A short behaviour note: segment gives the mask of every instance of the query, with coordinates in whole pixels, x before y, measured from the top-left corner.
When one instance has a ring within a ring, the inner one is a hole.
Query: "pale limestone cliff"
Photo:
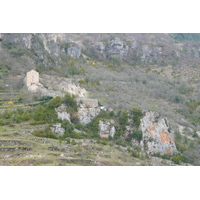
[[[93,118],[94,118],[99,114],[101,110],[99,106],[98,105],[98,100],[92,99],[81,99],[82,103],[78,109],[78,117],[80,121],[81,124],[85,125],[91,122]]]
[[[55,108],[55,110],[58,116],[58,119],[64,120],[68,120],[71,124],[70,118],[70,114],[68,112],[67,114],[66,108],[67,107],[63,104],[57,108]]]
[[[149,111],[151,112],[146,112],[145,116],[141,119],[140,129],[141,129],[143,134],[143,138],[141,142],[141,146],[150,154],[158,153],[163,154],[172,154],[177,153],[176,145],[175,145],[173,132],[169,126],[167,122],[167,119],[160,117],[158,113],[153,112]]]

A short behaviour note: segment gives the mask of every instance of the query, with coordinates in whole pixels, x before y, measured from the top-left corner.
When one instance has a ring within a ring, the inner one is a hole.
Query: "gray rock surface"
[[[65,133],[65,129],[61,127],[61,123],[56,123],[55,125],[54,123],[52,127],[50,127],[51,131],[59,136],[61,136]]]
[[[80,107],[78,110],[78,117],[80,121],[81,124],[85,125],[91,122],[93,118],[97,116],[100,112],[100,108],[98,107],[91,107],[87,106],[89,107]]]
[[[171,129],[168,124],[166,119],[161,118],[158,113],[153,112],[149,111],[151,112],[146,112],[145,116],[141,119],[140,129],[142,130],[143,134],[143,138],[141,142],[141,146],[150,154],[158,153],[163,154],[172,154],[177,153],[176,144],[175,146],[173,130],[169,130]]]
[[[115,121],[114,123],[114,120],[105,121],[101,120],[99,122],[99,134],[101,138],[108,138],[109,136],[114,137],[114,135],[116,131],[114,125]]]
[[[126,57],[128,53],[129,47],[122,41],[118,38],[115,38],[111,40],[110,41],[106,50],[109,53],[119,55],[121,57]]]
[[[67,49],[67,55],[73,58],[79,58],[81,54],[81,48],[80,47],[76,45],[77,46],[72,46]]]
[[[103,42],[96,42],[94,45],[95,48],[98,52],[103,53],[105,49],[105,44],[104,46]]]
[[[68,120],[71,124],[70,116],[70,115],[71,114],[67,113],[66,108],[67,107],[63,104],[57,108],[55,108],[55,110],[58,116],[58,119],[64,120]]]
[[[77,98],[77,101],[81,101],[83,103],[81,103],[79,108],[78,109],[78,117],[80,121],[81,124],[85,125],[91,122],[93,118],[97,116],[100,112],[101,110],[99,106],[98,105],[98,100],[96,99]]]
[[[200,131],[196,131],[197,134],[200,138]]]

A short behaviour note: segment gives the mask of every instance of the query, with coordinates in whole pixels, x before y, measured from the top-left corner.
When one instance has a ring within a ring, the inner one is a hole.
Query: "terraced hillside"
[[[7,166],[42,166],[49,165],[58,166],[62,165],[71,166],[69,165],[85,166],[89,165],[96,166],[102,166],[106,165],[111,166],[126,166],[165,165],[175,165],[174,162],[156,157],[149,157],[142,151],[139,159],[135,154],[134,156],[129,149],[119,145],[114,145],[110,142],[103,143],[93,139],[71,139],[67,141],[59,142],[59,140],[47,138],[40,138],[35,136],[31,134],[32,130],[29,125],[25,124],[18,124],[20,125],[8,126],[0,127],[0,166]]]

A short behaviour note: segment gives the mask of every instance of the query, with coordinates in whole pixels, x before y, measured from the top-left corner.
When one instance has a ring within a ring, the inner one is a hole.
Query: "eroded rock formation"
[[[62,136],[65,132],[65,129],[61,127],[61,123],[55,123],[57,124],[52,124],[54,125],[50,128],[52,132],[58,135],[58,136]]]
[[[115,124],[114,120],[105,121],[101,120],[99,122],[99,134],[101,138],[108,138],[109,136],[114,137],[114,135],[116,131],[114,125]]]
[[[78,117],[80,121],[81,124],[85,125],[91,122],[93,118],[97,116],[100,112],[101,110],[99,106],[98,105],[98,100],[96,99],[81,99],[82,103],[78,109]]]
[[[55,108],[55,110],[58,116],[58,119],[64,120],[68,120],[71,124],[70,118],[70,114],[68,112],[67,114],[66,108],[67,107],[63,104],[57,108]]]
[[[176,145],[175,145],[173,132],[170,128],[167,122],[167,119],[161,118],[158,113],[153,112],[149,111],[145,115],[141,120],[140,129],[142,130],[143,134],[143,138],[141,142],[141,146],[150,154],[158,153],[163,154],[172,154],[177,153]]]

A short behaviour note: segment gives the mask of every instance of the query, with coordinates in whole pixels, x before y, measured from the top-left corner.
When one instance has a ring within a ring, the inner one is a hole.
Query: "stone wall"
[[[80,98],[79,101],[82,101],[81,105],[79,106],[84,107],[98,107],[98,100],[96,99],[92,99]]]

